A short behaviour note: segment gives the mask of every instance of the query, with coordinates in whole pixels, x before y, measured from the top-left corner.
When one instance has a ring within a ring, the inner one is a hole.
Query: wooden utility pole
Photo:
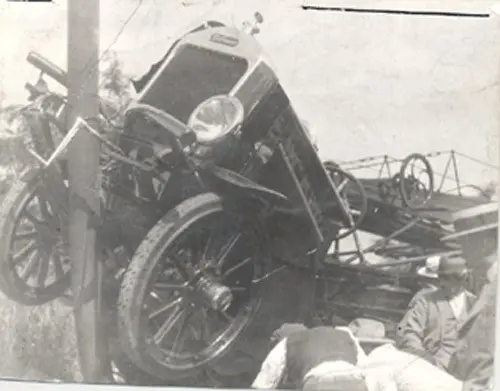
[[[500,314],[500,282],[497,277],[496,281],[497,287],[496,285],[495,322],[494,355],[494,361],[492,379],[491,390],[498,390],[500,385],[500,367],[499,363],[500,351],[500,318],[498,314]],[[495,19],[495,23],[493,31],[498,43],[500,41],[500,2],[491,7],[491,16]],[[497,175],[497,194],[500,194],[500,171]],[[499,67],[497,73],[497,78],[500,78],[500,64],[498,64]],[[500,229],[497,233],[497,237],[500,243]],[[500,89],[497,85],[497,94],[500,94]],[[500,259],[497,259],[498,267],[500,267]],[[500,144],[496,146],[499,148],[497,151],[500,151],[500,145]],[[493,155],[498,157],[498,152]],[[497,112],[497,122],[499,117]],[[499,211],[499,219],[500,217],[500,209]],[[500,107],[498,109],[500,113]],[[498,134],[500,134],[500,128]]]
[[[76,300],[74,311],[81,370],[85,382],[97,383],[105,381],[105,372],[110,365],[105,361],[103,334],[99,301],[95,294],[99,289],[98,278],[99,254],[96,250],[96,217],[100,216],[99,177],[100,142],[86,130],[80,130],[69,146],[69,179],[70,187],[69,230],[70,254],[72,265],[72,290]],[[69,108],[67,120],[68,129],[72,126],[77,118],[90,119],[98,117],[99,109],[98,87],[99,79],[99,39],[100,9],[99,0],[68,0],[68,104]],[[85,297],[82,303],[76,303]]]

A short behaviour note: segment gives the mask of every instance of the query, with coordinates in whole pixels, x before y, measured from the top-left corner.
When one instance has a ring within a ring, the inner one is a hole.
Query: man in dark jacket
[[[451,356],[456,349],[458,340],[457,329],[459,322],[463,321],[475,300],[475,296],[465,289],[468,277],[467,262],[462,258],[439,257],[435,272],[428,266],[419,270],[419,274],[435,277],[440,283],[438,288],[432,289],[427,288],[417,293],[410,303],[408,311],[398,325],[396,336],[396,345],[398,349],[423,358],[442,369],[447,370]]]
[[[460,243],[464,256],[467,260],[470,267],[474,268],[476,273],[486,275],[486,281],[473,307],[459,327],[458,332],[459,342],[455,353],[450,360],[449,372],[464,382],[462,391],[482,391],[492,386],[493,378],[493,366],[495,339],[495,318],[497,275],[497,267],[498,203],[494,202],[461,211],[454,216],[454,222],[456,233],[443,239],[456,239]]]
[[[413,355],[397,350],[392,352],[381,350],[379,356],[384,355],[384,362],[393,366],[392,375],[399,389],[418,390],[431,390],[444,389],[452,391],[483,391],[493,388],[495,336],[496,298],[497,283],[498,207],[496,201],[457,212],[453,217],[455,233],[443,238],[444,241],[457,240],[461,247],[463,256],[467,261],[469,267],[473,269],[475,273],[485,276],[486,281],[472,307],[457,328],[457,341],[456,348],[451,357],[447,372],[440,370],[432,376],[427,376],[426,370],[422,371],[418,367],[416,372],[408,369],[415,369],[418,358]],[[372,357],[371,353],[367,360],[369,365],[375,365],[379,357]],[[416,364],[412,366],[408,364],[408,360]],[[398,369],[402,363],[404,368]],[[393,357],[388,357],[390,352]]]

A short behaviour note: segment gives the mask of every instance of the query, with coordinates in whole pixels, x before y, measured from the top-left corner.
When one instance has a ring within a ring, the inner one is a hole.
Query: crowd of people
[[[405,314],[398,325],[395,340],[389,340],[379,335],[372,335],[375,321],[354,321],[345,328],[333,325],[309,328],[300,324],[285,324],[272,335],[272,347],[252,385],[256,389],[272,389],[281,388],[306,390],[355,391],[418,391],[422,390],[481,391],[492,388],[493,376],[497,266],[498,204],[494,202],[463,210],[453,215],[454,233],[442,240],[456,240],[461,246],[461,256],[453,258],[439,257],[435,265],[429,264],[420,270],[421,274],[434,275],[438,282],[435,286],[424,288],[413,297]],[[484,281],[478,295],[467,290],[467,281],[472,273]]]

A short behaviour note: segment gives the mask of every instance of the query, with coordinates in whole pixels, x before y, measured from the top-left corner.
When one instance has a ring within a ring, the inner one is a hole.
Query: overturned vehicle
[[[115,127],[103,111],[100,119],[81,119],[69,130],[63,125],[66,97],[41,88],[44,84],[28,85],[32,101],[24,113],[34,141],[32,153],[41,166],[25,175],[8,193],[1,208],[2,252],[0,286],[7,296],[24,305],[39,305],[66,295],[70,287],[70,269],[67,232],[68,198],[67,162],[61,152],[78,131],[89,131],[102,141],[102,210],[98,235],[106,272],[103,300],[113,319],[109,328],[110,354],[127,382],[137,384],[227,385],[247,374],[250,382],[267,353],[270,333],[285,322],[320,322],[318,296],[326,297],[324,279],[334,280],[334,296],[348,309],[345,321],[357,316],[371,316],[390,324],[397,322],[412,295],[423,285],[415,274],[401,275],[397,266],[394,271],[325,261],[332,243],[356,232],[371,209],[362,183],[335,164],[323,164],[307,131],[254,36],[262,19],[257,13],[256,23],[240,30],[212,21],[180,38],[143,79],[135,83],[138,97],[124,112],[123,126]],[[27,60],[64,86],[66,73],[33,52]],[[447,232],[433,226],[436,242]],[[455,250],[454,244],[438,244],[443,252]],[[378,307],[370,304],[376,296]]]

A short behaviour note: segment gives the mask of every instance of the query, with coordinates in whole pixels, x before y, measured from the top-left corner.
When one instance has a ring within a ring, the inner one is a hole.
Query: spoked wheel
[[[70,263],[61,233],[66,228],[65,222],[53,213],[51,206],[44,196],[42,181],[37,175],[26,182],[17,182],[12,186],[2,204],[0,216],[0,243],[2,254],[0,265],[0,274],[1,288],[10,299],[25,305],[40,305],[55,299],[63,294],[70,286]]]
[[[404,205],[410,208],[417,208],[422,207],[429,201],[433,194],[434,188],[434,180],[433,171],[429,161],[426,157],[420,154],[412,154],[403,160],[398,177],[398,184],[400,192]]]
[[[124,277],[118,303],[119,336],[123,349],[134,364],[154,377],[163,379],[171,384],[182,381],[182,385],[194,386],[198,377],[204,372],[211,370],[226,353],[230,355],[238,350],[238,345],[247,354],[264,339],[267,351],[268,337],[285,319],[279,311],[275,311],[276,319],[269,319],[270,315],[261,311],[278,306],[286,309],[291,303],[283,302],[281,296],[267,297],[267,285],[257,282],[271,263],[259,235],[251,224],[226,211],[220,198],[213,193],[205,193],[186,200],[166,215],[151,231],[139,247]],[[295,310],[303,306],[299,301],[291,300]],[[303,303],[308,296],[308,292],[302,291]],[[239,343],[243,338],[248,343],[246,347]],[[294,284],[291,280],[281,276],[281,280]],[[298,321],[297,310],[291,317]],[[257,366],[263,357],[257,354]],[[264,303],[265,295],[270,304]]]
[[[169,215],[154,228],[139,247],[124,278],[119,304],[119,316],[125,350],[136,364],[155,376],[172,380],[194,374],[204,365],[217,358],[234,342],[254,315],[260,303],[260,297],[251,282],[257,275],[258,265],[263,259],[259,252],[260,248],[252,232],[225,214],[220,202],[205,203],[203,198],[193,198],[192,202],[204,202],[197,205],[181,204],[182,208]]]
[[[336,240],[344,238],[348,236],[358,229],[363,221],[367,213],[368,205],[366,191],[360,181],[351,174],[346,172],[332,162],[325,162],[324,164],[326,169],[338,191],[342,202],[345,213],[349,215],[350,226],[337,235]]]

